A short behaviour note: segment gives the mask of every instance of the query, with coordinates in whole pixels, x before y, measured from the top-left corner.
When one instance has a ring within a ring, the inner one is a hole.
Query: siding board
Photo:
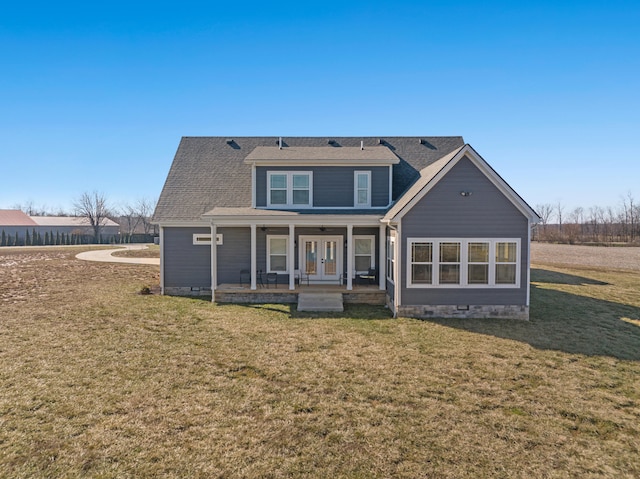
[[[469,159],[463,158],[430,192],[402,218],[402,248],[401,267],[402,304],[409,305],[431,304],[442,305],[526,305],[527,278],[528,236],[528,220],[489,180]],[[446,238],[521,238],[520,265],[520,288],[489,288],[485,289],[465,288],[406,288],[407,251],[406,240],[411,237]],[[460,191],[470,191],[473,195],[465,197],[460,195]]]
[[[165,253],[164,262],[164,281],[165,287],[192,287],[207,288],[211,287],[211,268],[210,247],[206,245],[193,245],[193,234],[210,234],[211,230],[207,227],[192,227],[188,228],[176,227],[165,227],[163,240]]]

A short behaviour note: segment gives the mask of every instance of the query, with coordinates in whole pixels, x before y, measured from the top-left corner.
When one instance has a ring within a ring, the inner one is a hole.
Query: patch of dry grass
[[[52,249],[42,256],[0,255],[0,477],[501,477],[639,477],[640,421],[640,344],[638,275],[539,268],[534,273],[531,322],[391,320],[382,308],[347,306],[346,313],[332,317],[299,313],[289,305],[215,306],[204,300],[138,295],[140,285],[157,283],[157,267],[81,262],[70,252]]]
[[[112,253],[112,256],[121,257],[146,258],[160,258],[160,249],[158,245],[148,245],[146,249],[141,249],[125,250],[119,251]]]

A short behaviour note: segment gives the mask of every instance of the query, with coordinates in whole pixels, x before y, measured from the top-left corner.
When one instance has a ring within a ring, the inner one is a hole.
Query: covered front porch
[[[376,214],[335,214],[331,215],[252,209],[240,212],[235,209],[217,208],[202,217],[210,221],[211,239],[211,255],[212,301],[224,301],[241,296],[253,302],[255,298],[279,298],[284,302],[295,302],[294,296],[303,290],[320,289],[369,294],[376,291],[383,299],[386,288],[386,276],[385,272],[386,254],[385,248],[386,226],[380,223],[381,216]],[[384,304],[382,299],[374,304]]]

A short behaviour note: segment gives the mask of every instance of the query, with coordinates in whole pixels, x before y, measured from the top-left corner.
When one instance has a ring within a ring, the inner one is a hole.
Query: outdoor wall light
[[[471,191],[461,191],[460,194],[461,196],[466,197],[473,195]]]

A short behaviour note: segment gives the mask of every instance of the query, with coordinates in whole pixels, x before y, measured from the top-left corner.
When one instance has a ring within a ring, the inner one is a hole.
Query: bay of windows
[[[409,287],[519,287],[519,273],[520,239],[435,239],[409,238],[408,242],[407,267],[407,283]]]
[[[267,204],[271,207],[293,207],[297,208],[308,207],[312,205],[312,172],[268,172],[268,179]]]

